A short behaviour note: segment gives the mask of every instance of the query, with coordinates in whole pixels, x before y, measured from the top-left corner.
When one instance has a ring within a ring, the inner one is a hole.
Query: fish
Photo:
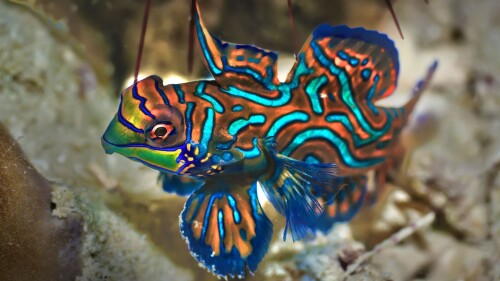
[[[285,81],[279,82],[277,74],[278,53],[255,46],[226,42],[210,33],[203,22],[197,2],[194,13],[195,33],[205,65],[213,78],[185,83],[165,85],[160,77],[153,75],[139,81],[122,91],[117,111],[100,140],[106,153],[117,153],[159,171],[163,191],[188,197],[180,217],[180,231],[193,257],[203,266],[218,277],[244,277],[247,272],[253,273],[267,252],[273,231],[273,224],[265,214],[256,192],[261,189],[272,206],[285,217],[284,240],[289,233],[294,241],[319,232],[328,233],[336,223],[350,221],[361,207],[367,194],[366,171],[382,169],[393,156],[400,134],[421,95],[428,86],[437,66],[435,61],[423,79],[418,82],[409,101],[401,107],[383,107],[375,105],[376,101],[391,95],[396,89],[399,71],[398,52],[393,41],[384,34],[359,27],[320,25],[315,28],[296,57],[296,61]]]

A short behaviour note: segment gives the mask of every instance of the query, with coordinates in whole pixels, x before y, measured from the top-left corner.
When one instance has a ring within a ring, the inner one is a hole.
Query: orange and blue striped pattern
[[[323,25],[317,27],[302,48],[285,82],[277,80],[277,53],[252,46],[225,42],[209,33],[203,23],[196,6],[195,21],[196,32],[206,66],[214,79],[165,86],[158,76],[151,76],[136,83],[122,93],[118,111],[102,138],[102,143],[107,153],[116,152],[160,171],[165,191],[189,196],[180,218],[181,232],[193,256],[217,276],[244,276],[246,268],[253,272],[266,253],[272,232],[272,224],[263,211],[257,197],[257,183],[261,184],[270,202],[287,220],[284,238],[289,231],[294,241],[317,231],[328,232],[335,223],[349,221],[361,207],[366,191],[365,171],[381,169],[393,157],[398,138],[422,92],[427,86],[437,65],[433,64],[424,80],[417,84],[413,96],[405,106],[391,108],[374,105],[376,101],[392,94],[396,88],[399,70],[398,54],[393,42],[386,35],[360,28]]]

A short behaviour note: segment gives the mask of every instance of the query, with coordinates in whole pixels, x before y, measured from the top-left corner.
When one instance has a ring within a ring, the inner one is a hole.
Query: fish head
[[[102,145],[106,153],[111,154],[115,152],[128,158],[164,172],[177,174],[182,166],[179,158],[186,146],[185,124],[183,115],[179,109],[169,103],[169,97],[172,101],[174,92],[163,86],[163,80],[156,76],[151,76],[135,83],[121,93],[119,109],[109,124],[101,139]]]

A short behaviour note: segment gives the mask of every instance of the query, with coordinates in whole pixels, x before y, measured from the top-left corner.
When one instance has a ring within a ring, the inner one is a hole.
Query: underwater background
[[[110,118],[115,114],[120,91],[132,83],[144,3],[130,0],[0,1],[0,169],[0,280],[217,280],[192,258],[179,232],[178,219],[185,199],[162,192],[155,171],[116,155],[105,155],[99,140]],[[440,64],[431,85],[418,104],[403,140],[413,150],[407,154],[403,165],[390,173],[387,184],[374,205],[367,204],[351,223],[338,225],[327,235],[294,243],[282,241],[280,231],[276,231],[269,251],[254,276],[246,276],[248,280],[500,280],[500,83],[500,2],[496,0],[467,1],[463,0],[398,0],[393,3],[406,39],[400,38],[385,2],[381,0],[292,0],[297,47],[301,46],[314,27],[324,22],[369,28],[389,34],[399,49],[401,69],[398,91],[383,104],[401,105],[407,100],[414,84],[433,60],[438,59]],[[279,75],[286,75],[294,60],[286,0],[200,0],[201,10],[209,30],[227,41],[256,45],[280,52]],[[196,47],[193,73],[187,73],[189,0],[154,0],[149,18],[140,77],[157,74],[168,84],[199,79],[208,75]],[[283,219],[265,206],[266,211],[278,230],[284,227]]]

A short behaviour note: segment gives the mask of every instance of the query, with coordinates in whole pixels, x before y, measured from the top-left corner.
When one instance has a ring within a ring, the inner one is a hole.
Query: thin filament
[[[138,76],[141,63],[143,50],[145,35],[146,33],[149,14],[149,12],[151,4],[151,0],[146,0],[143,19],[140,42],[137,55],[135,71],[134,78],[134,85],[138,80]]]
[[[287,0],[288,4],[288,13],[290,26],[290,30],[292,38],[292,45],[294,53],[295,55],[297,51],[296,44],[296,35],[294,29],[294,22],[293,18],[292,5],[291,0]]]
[[[194,42],[195,26],[195,22],[194,20],[195,16],[196,4],[196,0],[192,0],[191,7],[190,25],[189,30],[188,54],[187,60],[188,68],[188,73],[192,73],[193,64]]]
[[[402,39],[404,39],[404,36],[402,31],[398,20],[395,12],[393,8],[391,0],[386,0],[386,2],[387,4],[394,21],[396,25],[398,31]]]

